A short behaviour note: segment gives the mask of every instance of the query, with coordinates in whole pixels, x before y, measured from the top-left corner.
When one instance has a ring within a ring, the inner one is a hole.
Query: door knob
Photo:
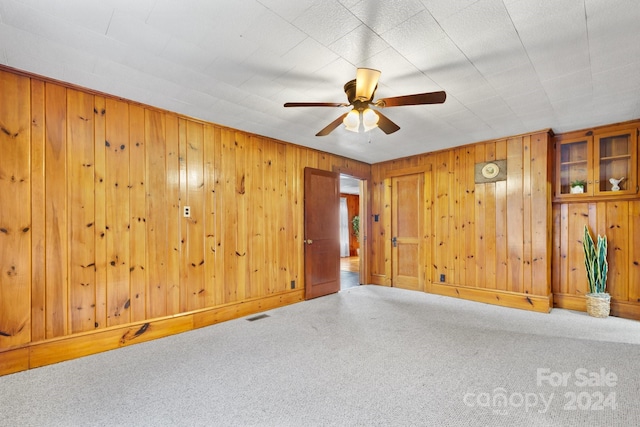
[[[308,240],[305,240],[305,243],[309,244],[309,245],[313,243],[314,242],[310,239],[306,239]]]

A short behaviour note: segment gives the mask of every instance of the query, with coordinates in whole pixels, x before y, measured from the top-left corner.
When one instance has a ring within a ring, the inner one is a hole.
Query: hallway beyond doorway
[[[340,286],[341,290],[356,286],[359,286],[359,256],[353,256],[351,257],[344,257],[340,258]]]
[[[340,260],[340,270],[343,271],[355,272],[359,272],[360,262],[360,260],[358,256],[353,256],[349,257],[341,257]]]

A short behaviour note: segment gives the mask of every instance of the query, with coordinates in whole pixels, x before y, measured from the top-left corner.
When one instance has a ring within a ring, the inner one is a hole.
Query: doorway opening
[[[361,180],[357,178],[344,174],[340,174],[340,281],[340,288],[345,289],[360,285],[360,259],[361,236],[360,232],[361,206]]]

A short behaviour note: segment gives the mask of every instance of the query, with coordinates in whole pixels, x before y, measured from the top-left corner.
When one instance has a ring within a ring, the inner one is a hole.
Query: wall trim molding
[[[81,333],[32,343],[0,352],[0,375],[5,375],[115,349],[204,327],[256,313],[304,301],[304,290],[300,289],[245,301],[168,316],[155,319]]]
[[[612,299],[610,305],[610,315],[617,317],[635,320],[640,320],[640,306],[634,303],[621,301],[616,301]],[[554,303],[552,307],[578,311],[586,312],[586,300],[584,296],[573,295],[569,294],[554,294]]]
[[[429,286],[429,292],[435,294],[496,305],[544,313],[548,313],[553,305],[553,296],[550,292],[547,296],[543,296],[489,289],[437,283],[431,283]]]

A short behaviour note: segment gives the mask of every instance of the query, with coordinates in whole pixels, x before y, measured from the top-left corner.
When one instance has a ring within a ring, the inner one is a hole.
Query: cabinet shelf
[[[560,165],[563,166],[583,165],[585,165],[587,164],[587,160],[579,160],[577,161],[571,161],[561,162]]]
[[[623,160],[628,160],[631,156],[628,154],[624,154],[626,155],[618,155],[605,157],[601,157],[600,160],[602,162],[606,161]]]

